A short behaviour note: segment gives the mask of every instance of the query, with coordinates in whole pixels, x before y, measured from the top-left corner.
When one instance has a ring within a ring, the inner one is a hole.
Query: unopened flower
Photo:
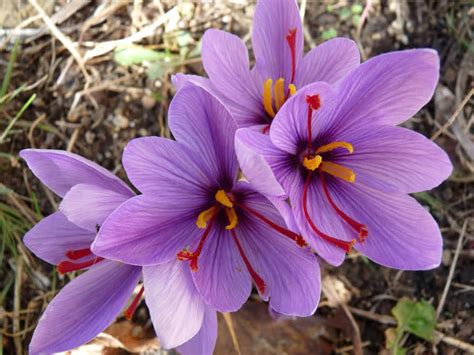
[[[360,58],[357,46],[351,39],[336,38],[323,43],[303,56],[303,34],[302,23],[296,0],[258,0],[256,7],[253,22],[252,42],[256,65],[250,70],[248,51],[244,43],[239,37],[223,31],[211,29],[204,34],[202,42],[202,60],[204,68],[209,78],[178,74],[173,78],[178,88],[188,80],[195,82],[216,94],[228,108],[240,127],[264,125],[263,130],[267,131],[270,123],[287,99],[303,86],[316,81],[335,83],[360,64]]]
[[[279,189],[278,182],[288,195],[298,228],[307,241],[318,254],[332,264],[339,265],[348,251],[353,247],[379,264],[400,269],[430,269],[440,264],[442,241],[438,226],[429,213],[411,197],[406,194],[436,187],[451,174],[452,167],[448,157],[438,146],[420,134],[395,126],[414,115],[432,96],[438,79],[439,61],[436,51],[421,49],[396,52],[377,56],[358,67],[335,87],[323,82],[311,84],[298,91],[278,113],[267,136],[249,129],[242,129],[237,132],[237,151],[244,174],[256,186],[264,187],[267,191]],[[251,162],[258,160],[265,166],[259,169]]]
[[[284,220],[268,199],[258,193],[247,183],[238,181],[238,164],[234,149],[234,137],[236,125],[227,110],[215,97],[200,87],[188,83],[180,90],[171,103],[169,113],[169,126],[177,141],[156,137],[139,138],[131,141],[124,150],[123,164],[130,180],[143,194],[127,201],[111,215],[101,228],[93,247],[94,252],[104,257],[137,265],[153,265],[178,259],[192,270],[192,277],[199,292],[206,302],[218,311],[236,311],[246,301],[250,294],[253,280],[262,299],[270,300],[270,305],[280,313],[295,315],[310,315],[315,311],[319,298],[319,269],[314,255],[306,248],[301,236],[286,229]],[[194,317],[189,314],[189,324],[194,323]]]
[[[96,164],[72,153],[56,150],[27,149],[19,153],[36,176],[53,191],[63,198],[58,211],[43,219],[25,235],[24,243],[32,252],[42,259],[57,266],[58,272],[62,274],[79,270],[87,270],[64,287],[50,303],[38,324],[30,344],[30,353],[54,353],[69,350],[85,343],[92,339],[112,323],[133,295],[133,291],[140,279],[142,268],[105,259],[92,253],[90,247],[98,230],[108,215],[123,202],[135,195],[120,179]],[[180,289],[181,301],[175,298],[175,294],[170,289],[158,290],[154,284],[147,285],[146,295],[147,303],[152,313],[161,313],[155,327],[163,343],[172,347],[182,345],[186,341],[204,348],[214,347],[213,342],[199,334],[204,333],[211,338],[216,335],[215,311],[205,305],[195,289],[188,271],[174,261],[155,269],[145,270],[144,280],[146,285],[150,271],[155,277],[159,273],[163,284],[173,276],[172,286]],[[187,314],[194,309],[200,309],[200,324],[195,328],[186,328],[187,320],[182,321],[176,314]],[[143,292],[143,286],[123,314],[129,319],[138,305]],[[162,309],[161,305],[170,299],[174,300],[173,309]],[[183,353],[192,354],[185,347]],[[210,350],[202,353],[212,354]]]

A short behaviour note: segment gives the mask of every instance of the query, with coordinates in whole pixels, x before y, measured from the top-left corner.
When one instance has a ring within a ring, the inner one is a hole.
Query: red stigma
[[[319,109],[321,105],[320,95],[316,94],[314,95],[307,95],[306,98],[306,102],[308,105],[307,123],[308,135],[308,156],[310,156],[312,148],[312,118],[313,110],[315,111]]]
[[[209,221],[208,225],[201,238],[199,244],[197,248],[193,253],[187,250],[183,250],[177,253],[178,260],[183,261],[190,261],[190,267],[193,272],[198,271],[198,259],[202,251],[203,247],[213,225],[217,212],[217,210],[213,215]]]
[[[131,320],[133,316],[133,315],[137,308],[143,294],[144,290],[144,286],[142,286],[137,294],[132,301],[129,306],[124,312],[124,316],[127,320]]]
[[[329,194],[325,180],[324,175],[321,171],[320,174],[323,190],[326,198],[329,202],[332,207],[342,219],[354,229],[359,235],[359,242],[363,242],[368,236],[367,226],[360,223],[356,221],[350,217],[339,208],[335,203]]]
[[[311,173],[308,173],[307,178],[304,185],[303,196],[303,209],[305,218],[309,224],[312,230],[320,237],[330,243],[342,249],[347,253],[351,252],[352,247],[355,243],[355,239],[349,242],[337,239],[326,234],[321,231],[317,228],[309,215],[307,208],[307,192],[309,184],[311,177]]]
[[[84,248],[86,249],[71,250],[67,251],[65,255],[68,258],[71,260],[77,260],[83,258],[87,256],[92,255],[90,248]]]
[[[76,263],[68,261],[64,261],[60,262],[57,266],[57,270],[61,275],[65,274],[69,272],[81,270],[96,264],[104,260],[104,258],[96,256],[96,257],[88,261],[83,262],[79,263]]]
[[[239,252],[244,262],[246,267],[250,274],[256,286],[260,293],[260,294],[265,295],[266,285],[262,278],[258,275],[251,265],[243,250],[243,249],[238,239],[234,229],[233,229],[231,230],[230,231],[232,236],[237,246]]]
[[[296,66],[296,34],[297,30],[295,27],[294,29],[290,29],[286,38],[289,48],[290,48],[292,65],[291,78],[291,83],[294,83]]]
[[[295,242],[300,247],[307,247],[307,243],[304,240],[302,236],[284,228],[278,225],[267,218],[261,214],[257,211],[245,205],[239,203],[239,207],[240,207],[265,223],[281,234],[287,237]]]

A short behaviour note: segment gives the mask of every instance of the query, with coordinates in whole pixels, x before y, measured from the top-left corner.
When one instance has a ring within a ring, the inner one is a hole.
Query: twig
[[[225,321],[230,333],[234,347],[238,354],[241,355],[241,352],[237,337],[235,331],[230,313],[222,313]]]
[[[430,139],[433,141],[437,139],[444,131],[452,125],[464,107],[470,99],[474,93],[474,89],[471,89],[470,91],[465,97],[461,103],[453,114],[448,120],[445,124],[434,133]]]
[[[356,31],[356,41],[358,45],[363,60],[366,60],[367,58],[365,51],[362,45],[361,38],[361,34],[363,26],[365,23],[366,19],[367,19],[372,6],[372,0],[367,0],[363,11],[360,18]]]
[[[74,58],[78,64],[86,80],[86,82],[90,82],[90,77],[85,67],[85,61],[79,53],[70,38],[61,32],[51,19],[39,5],[36,0],[29,0],[32,6],[34,7],[41,17],[43,21],[53,34],[66,48],[71,54]]]
[[[19,314],[21,307],[21,287],[23,272],[23,261],[22,257],[18,256],[16,260],[16,269],[13,306],[16,317],[13,318],[13,333],[20,333],[20,323]],[[15,347],[18,354],[22,354],[22,343],[19,335],[14,336]]]
[[[450,287],[454,273],[462,246],[463,245],[464,237],[466,233],[467,224],[468,220],[466,219],[464,222],[458,241],[455,253],[449,272],[446,284],[436,311],[436,319],[438,319],[443,309]]]

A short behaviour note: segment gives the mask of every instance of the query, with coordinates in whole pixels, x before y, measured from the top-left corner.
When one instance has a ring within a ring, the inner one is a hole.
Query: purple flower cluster
[[[218,30],[208,30],[203,38],[202,59],[208,78],[178,74],[173,78],[178,91],[169,108],[168,123],[175,140],[158,137],[135,138],[124,148],[123,166],[138,195],[110,172],[79,156],[64,151],[27,149],[20,153],[32,171],[48,187],[63,199],[57,211],[37,224],[24,238],[25,245],[37,256],[57,266],[59,273],[87,270],[61,290],[47,308],[36,329],[29,349],[32,354],[59,352],[79,346],[103,331],[126,307],[125,315],[130,318],[143,293],[158,337],[164,349],[177,347],[182,354],[212,354],[217,336],[216,312],[234,312],[244,305],[254,285],[261,299],[279,314],[307,317],[315,313],[320,298],[320,275],[317,256],[338,267],[353,247],[380,265],[405,270],[425,270],[440,264],[442,241],[436,221],[408,193],[434,188],[450,175],[452,167],[447,155],[424,136],[396,126],[411,117],[430,100],[438,80],[439,60],[436,52],[428,49],[400,51],[378,56],[362,64],[355,43],[341,37],[327,41],[303,56],[303,32],[295,0],[260,0],[256,6],[252,39],[256,63],[251,69],[246,47],[238,37]],[[133,292],[142,279],[142,286],[134,297]]]

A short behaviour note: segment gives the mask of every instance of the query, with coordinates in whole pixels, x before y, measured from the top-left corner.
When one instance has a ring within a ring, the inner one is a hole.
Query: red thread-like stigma
[[[77,260],[83,258],[87,256],[92,255],[90,248],[86,248],[84,249],[80,249],[67,251],[65,255],[71,260]]]
[[[356,221],[350,217],[337,206],[331,197],[327,188],[325,180],[324,173],[320,171],[320,174],[323,190],[326,198],[329,202],[332,207],[342,219],[354,229],[359,235],[359,241],[362,242],[368,237],[368,233],[367,226]]]
[[[311,173],[309,171],[304,185],[303,196],[303,202],[302,200],[304,214],[305,218],[309,224],[312,230],[320,237],[330,243],[342,249],[348,254],[351,250],[353,245],[355,244],[356,240],[354,239],[350,242],[345,241],[337,239],[326,234],[319,230],[315,225],[311,219],[308,212],[307,207],[307,192],[311,177]]]
[[[281,234],[296,242],[297,245],[301,247],[306,247],[307,245],[302,236],[295,233],[289,230],[278,225],[267,218],[261,214],[257,211],[243,204],[239,204],[238,206],[245,210],[259,219],[268,225]]]
[[[290,49],[291,55],[292,66],[291,79],[291,83],[294,83],[296,68],[296,34],[297,30],[295,27],[294,29],[290,29],[287,36],[286,37],[287,42]]]
[[[129,306],[124,312],[124,316],[127,320],[131,320],[133,316],[133,315],[137,308],[143,294],[144,290],[144,286],[142,286],[137,294],[132,301]]]
[[[64,261],[60,262],[57,266],[57,269],[58,273],[63,274],[74,271],[81,270],[96,264],[104,260],[104,258],[96,256],[96,257],[88,261],[83,262],[79,263],[75,263],[68,261]]]
[[[242,247],[238,239],[234,229],[233,229],[231,230],[230,231],[232,236],[237,246],[239,252],[243,260],[245,265],[251,276],[256,286],[260,293],[260,294],[264,295],[265,294],[266,286],[265,282],[263,280],[257,273],[253,268],[250,263],[244,252]]]

